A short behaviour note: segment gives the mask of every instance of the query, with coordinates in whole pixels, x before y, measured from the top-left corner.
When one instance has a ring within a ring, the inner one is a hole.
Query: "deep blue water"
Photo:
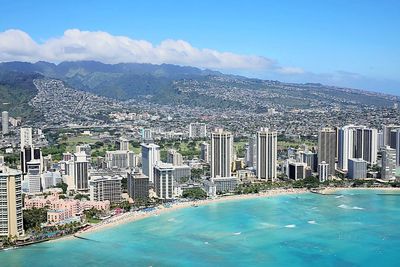
[[[0,266],[25,266],[29,267],[42,266],[179,266],[309,266],[400,266],[400,195],[379,195],[379,193],[387,194],[391,192],[350,190],[341,192],[341,196],[325,196],[314,194],[306,194],[247,200],[216,203],[201,207],[184,209],[98,232],[83,235],[93,241],[73,239],[45,243],[0,253]]]

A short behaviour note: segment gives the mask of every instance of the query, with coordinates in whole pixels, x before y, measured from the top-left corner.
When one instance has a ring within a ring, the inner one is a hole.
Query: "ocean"
[[[89,241],[75,238],[43,243],[27,247],[0,252],[0,266],[36,267],[55,266],[59,267],[68,266],[246,266],[377,266],[400,266],[400,193],[375,190],[345,190],[333,195],[320,195],[311,193],[213,203],[203,206],[182,209],[96,232],[83,234]]]

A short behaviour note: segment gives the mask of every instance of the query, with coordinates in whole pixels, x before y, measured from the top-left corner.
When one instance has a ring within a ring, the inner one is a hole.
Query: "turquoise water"
[[[249,266],[400,266],[400,195],[377,195],[390,192],[343,190],[340,196],[333,195],[325,196],[314,194],[306,194],[247,200],[216,203],[201,207],[184,209],[98,232],[83,235],[92,241],[75,239],[46,243],[0,253],[0,266],[59,266]]]

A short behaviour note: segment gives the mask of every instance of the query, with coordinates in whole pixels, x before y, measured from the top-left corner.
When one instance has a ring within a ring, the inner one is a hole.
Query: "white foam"
[[[241,233],[242,232],[238,232],[234,233],[234,235],[240,235]]]
[[[266,228],[273,228],[277,226],[274,224],[266,223],[264,222],[260,224],[262,225],[262,226]]]
[[[286,228],[294,228],[297,226],[295,224],[292,224],[284,226]]]
[[[344,209],[360,210],[364,210],[364,208],[355,206],[352,207],[344,204],[342,204],[337,207]]]
[[[203,243],[207,245],[210,243],[206,241],[206,242]]]
[[[336,196],[335,198],[343,198],[345,196],[342,195],[338,195],[340,196]]]
[[[316,221],[313,220],[309,220],[308,223],[311,224],[317,224]]]
[[[175,222],[176,221],[175,218],[171,218],[166,221],[172,222]]]

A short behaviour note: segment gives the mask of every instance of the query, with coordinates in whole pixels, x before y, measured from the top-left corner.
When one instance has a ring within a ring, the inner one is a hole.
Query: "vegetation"
[[[293,187],[298,188],[309,188],[307,189],[315,188],[319,187],[320,183],[318,177],[313,176],[309,176],[304,179],[295,181],[293,184]]]
[[[87,195],[86,195],[78,193],[78,194],[75,195],[74,199],[77,200],[82,200],[84,197],[87,201],[88,200],[91,198]]]
[[[61,183],[57,183],[55,187],[57,188],[61,188],[63,190],[63,194],[66,194],[68,188],[68,184],[67,184],[63,182],[59,182]]]
[[[47,220],[47,210],[43,208],[34,208],[32,209],[27,209],[23,210],[23,221],[24,229],[26,230],[36,228],[40,228],[41,224],[46,222]]]
[[[182,197],[184,198],[193,199],[203,199],[207,198],[207,194],[203,189],[196,187],[197,188],[192,188],[184,190]]]

